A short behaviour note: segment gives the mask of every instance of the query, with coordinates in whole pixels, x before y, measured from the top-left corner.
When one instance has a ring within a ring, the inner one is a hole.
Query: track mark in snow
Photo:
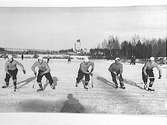
[[[118,88],[118,89],[113,88],[114,85],[114,84],[110,82],[104,78],[99,76],[97,76],[97,83],[98,81],[100,85],[101,83],[102,88],[109,93],[111,94],[108,97],[108,99],[112,101],[117,104],[118,107],[120,107],[122,108],[117,110],[122,110],[118,112],[129,114],[130,113],[136,114],[137,113],[142,114],[149,113],[147,114],[151,113],[143,104],[142,106],[139,102],[141,101],[136,97],[132,96],[128,91],[127,89],[123,90]],[[110,87],[109,87],[109,83],[111,83],[110,86],[112,86],[112,88]]]

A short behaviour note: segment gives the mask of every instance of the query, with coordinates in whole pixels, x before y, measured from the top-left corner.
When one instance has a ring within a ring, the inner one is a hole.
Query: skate
[[[55,89],[55,84],[52,83],[51,88],[54,89]]]
[[[8,86],[9,85],[6,85],[2,86],[2,88],[7,88]]]
[[[148,91],[156,91],[154,89],[150,88],[148,88]]]
[[[115,85],[116,90],[118,87],[118,85]]]
[[[77,84],[76,82],[75,87],[78,87],[78,83]]]
[[[125,89],[124,83],[120,82],[120,87],[121,89]]]
[[[14,88],[14,92],[16,92],[17,87],[15,85]]]
[[[43,91],[43,88],[39,88],[41,89],[37,89],[37,92]]]
[[[88,91],[88,85],[84,85],[84,89],[87,89]]]
[[[144,88],[146,90],[148,90],[148,87],[145,83]]]
[[[44,90],[41,83],[40,85],[39,83],[39,87],[41,88],[37,89],[37,92],[43,91]]]
[[[125,89],[125,86],[122,86],[119,88],[124,89]]]

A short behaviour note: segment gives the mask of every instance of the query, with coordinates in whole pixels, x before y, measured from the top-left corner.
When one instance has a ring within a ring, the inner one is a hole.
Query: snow
[[[91,60],[95,63],[95,67],[93,81],[95,87],[87,90],[84,89],[81,83],[76,89],[75,85],[75,81],[80,63],[83,60],[73,60],[69,63],[64,59],[50,59],[49,65],[51,69],[51,73],[53,77],[58,79],[56,89],[52,90],[48,84],[47,86],[45,78],[43,78],[43,84],[46,84],[46,88],[44,92],[37,93],[36,90],[38,87],[33,72],[31,71],[31,67],[36,60],[37,59],[15,59],[23,64],[26,70],[26,75],[24,75],[19,67],[18,78],[18,88],[17,92],[13,92],[13,84],[11,79],[10,82],[10,88],[5,89],[0,88],[0,112],[61,112],[63,107],[71,107],[75,108],[71,112],[96,113],[101,113],[124,114],[158,114],[160,115],[167,114],[166,101],[167,103],[167,69],[165,65],[161,66],[162,72],[162,79],[158,80],[158,73],[156,69],[154,70],[156,78],[154,85],[156,92],[149,92],[142,89],[143,85],[141,75],[141,71],[143,64],[129,65],[129,63],[123,63],[123,76],[125,79],[125,90],[113,88],[112,79],[109,72],[108,73],[108,68],[113,61],[101,60]],[[2,81],[0,85],[1,87],[4,83],[5,74],[4,69],[5,59],[0,59],[0,78]],[[67,98],[70,93],[74,96],[71,100]],[[70,106],[65,106],[67,104]],[[35,87],[33,88],[33,84]]]

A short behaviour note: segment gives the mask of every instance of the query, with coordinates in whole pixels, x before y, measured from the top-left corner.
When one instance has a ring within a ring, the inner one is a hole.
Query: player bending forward
[[[116,58],[114,63],[111,64],[108,70],[109,70],[110,74],[111,72],[112,79],[115,84],[115,88],[118,88],[117,77],[118,77],[120,84],[120,88],[125,89],[125,86],[124,86],[122,74],[123,70],[123,66],[120,62],[120,58]]]
[[[76,79],[76,87],[77,87],[79,83],[83,78],[84,77],[85,77],[85,81],[84,88],[87,89],[88,89],[88,84],[90,80],[90,75],[94,75],[92,73],[94,69],[94,63],[89,61],[88,57],[85,57],[84,60],[80,65],[77,78]],[[89,72],[89,68],[91,67],[91,69]]]
[[[155,79],[154,77],[153,68],[157,68],[157,69],[159,72],[159,80],[161,77],[161,70],[158,65],[154,60],[155,60],[154,57],[150,57],[149,61],[145,63],[144,67],[142,69],[142,79],[144,83],[144,89],[152,91],[154,91],[154,89],[152,89],[153,84]],[[149,81],[149,86],[147,86],[147,83],[149,77],[150,83]]]
[[[43,91],[44,90],[41,82],[43,76],[47,77],[46,78],[49,82],[52,89],[55,89],[55,84],[53,82],[52,75],[51,77],[49,65],[44,61],[42,57],[38,57],[38,61],[35,62],[31,68],[34,73],[35,77],[37,74],[37,81],[40,88],[36,90],[38,91],[36,92],[41,91]],[[38,75],[37,72],[35,70],[36,67],[38,67]]]
[[[8,57],[8,59],[5,64],[5,69],[6,75],[5,79],[6,85],[2,86],[2,88],[7,88],[9,85],[9,81],[12,76],[14,87],[14,91],[16,91],[17,87],[17,76],[18,70],[17,65],[19,65],[22,69],[22,70],[25,75],[26,72],[22,64],[15,60],[14,59],[10,54]]]

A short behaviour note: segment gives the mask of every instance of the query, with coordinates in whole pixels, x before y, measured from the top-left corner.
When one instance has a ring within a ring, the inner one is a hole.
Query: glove
[[[120,74],[116,75],[119,77],[122,75]]]
[[[23,70],[23,73],[26,74],[26,72],[27,71]]]
[[[160,74],[158,79],[161,79],[161,75]]]
[[[93,76],[93,73],[91,71],[90,75]]]
[[[35,71],[34,73],[35,77],[37,74]]]

